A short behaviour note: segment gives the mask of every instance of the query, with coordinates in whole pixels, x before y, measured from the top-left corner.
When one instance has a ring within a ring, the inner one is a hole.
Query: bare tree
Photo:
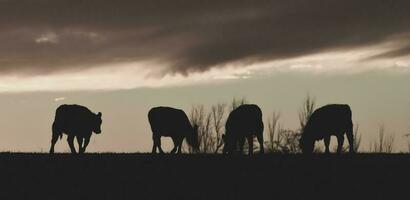
[[[313,113],[315,109],[316,105],[316,102],[314,98],[310,97],[310,95],[307,95],[307,96],[299,110],[299,115],[300,131],[303,132],[303,130],[310,117]]]
[[[194,124],[198,126],[198,142],[200,145],[200,152],[202,152],[202,142],[207,139],[202,138],[203,134],[202,132],[202,128],[204,123],[205,115],[204,106],[202,105],[197,105],[192,107],[189,117],[192,125],[193,124]],[[193,150],[192,148],[188,146],[187,151],[192,154]]]
[[[220,104],[213,105],[209,111],[202,105],[193,106],[191,110],[190,116],[190,120],[192,124],[198,124],[198,142],[200,146],[198,151],[201,153],[218,153],[223,145],[222,135],[224,130],[224,120],[226,104],[218,103]],[[192,152],[192,148],[191,150],[188,146],[187,148],[186,148],[188,152]]]
[[[410,134],[404,134],[406,135],[402,136],[406,138],[407,146],[407,151],[409,154],[410,150],[410,139],[409,141]]]
[[[223,143],[222,136],[223,132],[224,122],[223,118],[225,114],[225,109],[226,105],[221,103],[220,103],[211,107],[212,119],[213,124],[215,133],[216,134],[215,138],[216,146],[214,150],[214,153],[218,153],[219,149],[222,147]]]
[[[287,153],[297,153],[301,152],[299,145],[299,139],[307,122],[314,111],[316,106],[315,99],[314,99],[308,95],[304,101],[298,112],[300,124],[300,128],[296,131],[282,128],[281,124],[279,123],[279,119],[280,115],[275,112],[272,113],[272,117],[268,119],[268,141],[265,142],[268,152]],[[318,147],[315,147],[314,152],[319,152],[322,150]]]
[[[265,142],[267,148],[267,152],[274,153],[285,153],[287,154],[292,153],[296,153],[300,152],[299,143],[299,136],[298,132],[292,130],[286,129],[285,130],[279,122],[280,114],[273,112],[271,117],[269,118],[268,119],[268,141]]]
[[[212,123],[211,121],[212,117],[211,113],[207,113],[209,114],[206,114],[204,120],[202,124],[203,125],[198,128],[198,136],[200,147],[203,147],[199,149],[201,150],[202,148],[202,153],[209,153],[213,152],[214,146],[214,140],[212,132]]]
[[[403,136],[407,138],[407,144],[408,152],[410,152],[410,142],[408,138],[410,138],[410,133],[406,134]]]
[[[294,134],[296,135],[297,140],[296,142],[298,143],[298,138],[300,138],[309,119],[315,110],[316,106],[316,100],[313,98],[308,94],[303,102],[301,107],[300,107],[298,112],[299,122],[300,127],[299,128]],[[314,152],[321,152],[321,148],[317,146],[316,145],[313,151]],[[299,146],[300,145],[297,145],[298,150],[296,151],[301,152],[301,150]]]
[[[265,142],[267,147],[267,151],[270,152],[277,152],[276,145],[275,134],[277,135],[278,130],[280,130],[280,126],[278,123],[280,115],[279,113],[273,112],[271,118],[266,119],[268,120],[268,141]]]
[[[354,126],[354,130],[353,145],[354,152],[358,152],[360,147],[362,137],[361,133],[360,135],[358,131],[359,129],[359,124],[355,124]],[[346,147],[346,151],[348,150]]]
[[[211,113],[207,113],[203,105],[198,105],[200,106],[194,106],[191,111],[191,119],[192,123],[198,125],[198,134],[199,152],[202,153],[209,153],[213,151],[213,144],[212,123],[212,117]]]
[[[370,150],[371,152],[380,153],[392,153],[393,151],[395,138],[393,134],[386,135],[385,132],[386,132],[385,129],[384,125],[380,125],[378,130],[379,134],[378,135],[378,139],[371,144],[370,147],[371,148]]]
[[[296,153],[300,152],[299,143],[299,134],[296,132],[292,130],[284,129],[280,128],[278,132],[278,136],[276,142],[276,147],[279,152],[288,154],[291,153]]]
[[[267,147],[267,151],[272,153],[297,153],[301,152],[299,145],[299,139],[307,122],[315,109],[315,100],[308,95],[304,101],[298,113],[299,114],[300,128],[296,131],[291,130],[282,128],[281,124],[278,123],[280,115],[275,112],[272,113],[272,117],[268,119],[268,139],[265,143]],[[316,147],[313,152],[320,152],[320,148]]]
[[[245,97],[243,97],[239,99],[235,98],[234,97],[231,103],[230,111],[233,111],[234,110],[241,105],[247,104],[248,103]]]
[[[197,105],[192,107],[189,118],[190,118],[191,124],[195,124],[199,126],[203,123],[203,121],[205,114],[205,110],[203,105]]]
[[[408,140],[407,143],[408,152],[410,152],[410,142]]]

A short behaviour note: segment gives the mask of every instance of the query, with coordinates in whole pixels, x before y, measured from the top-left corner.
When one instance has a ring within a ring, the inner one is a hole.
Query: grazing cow
[[[337,136],[338,142],[337,153],[341,153],[343,145],[344,139],[344,134],[346,133],[349,143],[349,152],[354,153],[353,145],[352,118],[352,114],[349,105],[343,105],[333,104],[331,105],[327,105],[317,109],[313,112],[304,128],[301,138],[299,143],[303,153],[312,153],[314,148],[315,141],[319,140],[324,139],[324,143],[326,148],[326,153],[329,153],[329,149],[330,139],[332,135]]]
[[[223,153],[226,154],[236,153],[238,142],[239,144],[240,152],[243,152],[243,148],[245,140],[245,137],[248,141],[249,151],[249,155],[253,154],[253,140],[254,136],[256,136],[260,146],[260,153],[264,153],[263,140],[263,131],[264,127],[262,119],[262,114],[261,110],[257,105],[249,104],[245,104],[238,107],[231,112],[228,117],[225,127],[226,134],[223,137],[224,144]]]
[[[161,147],[161,136],[167,137],[171,137],[174,143],[174,147],[171,152],[171,154],[176,153],[174,152],[181,153],[182,143],[185,137],[188,143],[196,152],[199,148],[198,139],[198,125],[191,125],[189,120],[187,116],[183,110],[173,108],[169,107],[155,107],[150,110],[148,114],[148,118],[151,128],[153,136],[153,146],[152,153],[156,153],[156,149],[158,148],[160,153],[164,153]]]
[[[101,112],[95,114],[87,108],[83,106],[77,105],[60,105],[56,110],[55,120],[52,125],[52,138],[51,143],[50,154],[54,154],[54,146],[58,139],[58,137],[62,138],[63,133],[68,135],[67,141],[71,150],[71,153],[76,154],[76,151],[74,145],[74,137],[76,137],[78,143],[79,149],[78,153],[84,153],[88,144],[93,131],[96,135],[101,133],[102,116]]]

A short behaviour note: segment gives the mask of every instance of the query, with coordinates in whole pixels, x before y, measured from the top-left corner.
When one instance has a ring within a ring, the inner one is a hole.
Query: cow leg
[[[264,146],[263,133],[259,134],[258,134],[257,138],[260,148],[260,154],[264,154]]]
[[[74,137],[73,135],[69,135],[67,139],[67,141],[68,143],[72,154],[76,154],[77,153],[74,146]]]
[[[179,138],[177,141],[177,146],[178,150],[177,148],[177,154],[180,154],[182,150],[182,146],[183,138]]]
[[[237,144],[236,143],[239,143],[239,150],[240,154],[243,154],[243,151],[245,142],[245,138],[243,138],[245,137],[241,138],[237,141],[239,142],[235,142],[235,148],[234,151],[238,150],[237,149],[236,146],[237,148]]]
[[[78,144],[79,154],[83,153],[83,138],[79,136],[76,136],[77,142]]]
[[[325,149],[325,153],[328,154],[330,153],[329,148],[331,136],[329,135],[330,136],[325,136],[324,139]]]
[[[155,154],[156,153],[157,145],[155,141],[155,136],[153,136],[153,143],[152,154]]]
[[[52,134],[51,145],[49,153],[52,154],[54,153],[54,149],[55,145],[58,140],[58,138],[61,133],[59,130],[57,130],[55,123],[53,123],[52,128]]]
[[[158,147],[160,153],[162,154],[164,153],[161,147],[161,140],[160,136],[155,135],[153,139],[154,139],[154,147]],[[153,153],[155,153],[154,151]]]
[[[49,151],[50,154],[53,154],[54,152],[54,148],[56,143],[58,139],[58,136],[54,136],[54,134],[52,137],[50,150]]]
[[[84,153],[90,141],[90,139],[91,135],[86,137],[85,136],[84,140],[83,149],[82,147],[81,153]]]
[[[339,155],[342,151],[344,140],[344,135],[342,134],[338,134],[337,138],[338,140],[337,154],[338,153]]]
[[[353,127],[353,123],[351,122],[350,121],[349,126],[346,133],[348,139],[349,145],[349,153],[353,153],[355,152],[354,145]]]
[[[173,137],[172,138],[174,145],[174,146],[170,153],[173,154],[178,150],[178,144],[179,146],[178,139],[179,138]]]
[[[248,138],[247,136],[248,146],[248,155],[252,155],[253,153],[253,136],[249,136]]]

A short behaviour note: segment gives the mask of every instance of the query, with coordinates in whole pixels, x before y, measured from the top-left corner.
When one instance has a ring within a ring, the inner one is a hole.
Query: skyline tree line
[[[252,103],[243,97],[241,98],[233,98],[231,102],[227,103],[219,103],[212,105],[208,108],[203,105],[193,105],[188,115],[191,123],[199,125],[198,132],[198,139],[200,146],[199,152],[210,154],[221,153],[223,145],[222,137],[225,127],[225,121],[230,112],[242,104]],[[299,139],[305,125],[311,115],[317,107],[315,98],[307,95],[298,110],[299,127],[296,129],[286,129],[280,121],[281,115],[278,111],[274,111],[269,114],[264,114],[264,135],[265,141],[264,148],[266,153],[278,153],[289,154],[302,153],[299,144]],[[354,122],[353,134],[354,132],[354,142],[353,147],[356,152],[383,153],[387,153],[400,152],[395,149],[396,139],[395,135],[387,130],[385,126],[381,123],[377,128],[377,136],[372,140],[368,141],[368,147],[364,149],[362,139],[363,133],[360,132],[360,125]],[[316,142],[314,152],[324,152],[324,148],[322,140]],[[410,134],[406,134],[402,136],[407,140],[408,152],[410,152]],[[188,153],[194,152],[186,145],[184,145],[184,151]],[[348,149],[348,144],[345,144],[342,151],[347,153]],[[259,151],[259,145],[253,145],[255,151]],[[336,145],[332,145],[332,152],[336,151]],[[247,143],[246,141],[244,149],[247,149]],[[256,137],[253,141],[256,142]]]

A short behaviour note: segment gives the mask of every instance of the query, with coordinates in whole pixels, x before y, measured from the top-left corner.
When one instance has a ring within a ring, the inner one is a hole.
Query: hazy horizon
[[[183,109],[188,115],[193,105],[203,105],[208,108],[212,105],[218,103],[230,103],[233,98],[246,98],[248,102],[257,104],[262,108],[264,120],[270,117],[273,111],[281,114],[280,123],[286,128],[295,130],[299,127],[298,116],[298,111],[304,100],[308,94],[316,100],[317,107],[332,103],[346,103],[351,106],[353,114],[353,121],[360,125],[359,132],[363,135],[361,151],[368,150],[368,145],[376,139],[380,125],[384,125],[387,132],[395,134],[396,138],[396,151],[407,151],[407,139],[403,136],[409,132],[410,106],[410,94],[406,92],[407,88],[397,87],[408,82],[410,74],[398,74],[372,73],[356,75],[339,75],[321,76],[301,73],[302,74],[272,75],[266,75],[259,77],[227,81],[223,83],[200,84],[162,88],[145,88],[115,91],[49,92],[30,92],[1,94],[0,102],[3,108],[3,114],[0,119],[5,123],[1,128],[0,135],[3,142],[1,151],[48,151],[51,137],[51,125],[54,119],[55,109],[62,104],[80,104],[88,107],[95,112],[103,112],[102,135],[93,135],[88,150],[102,152],[110,151],[119,152],[150,152],[152,145],[151,132],[147,118],[147,112],[151,107],[164,105]],[[56,151],[68,151],[68,146],[65,137],[57,143]],[[164,143],[170,147],[170,139],[164,139]]]
[[[34,2],[26,0],[14,1],[0,1],[0,115],[0,151],[49,151],[51,136],[51,128],[56,108],[61,104],[79,104],[89,107],[93,112],[103,112],[102,135],[93,135],[87,152],[150,152],[152,146],[151,133],[147,119],[147,111],[153,106],[170,106],[183,109],[188,115],[193,105],[210,106],[217,103],[229,103],[234,98],[246,98],[249,103],[258,104],[262,109],[265,121],[274,111],[281,113],[280,123],[287,129],[298,129],[298,110],[308,94],[315,99],[318,107],[333,103],[345,103],[352,107],[353,121],[360,126],[359,131],[363,137],[360,151],[368,150],[369,144],[377,138],[379,126],[384,125],[387,133],[395,135],[395,152],[408,151],[409,138],[403,136],[410,133],[410,11],[410,2],[405,0],[390,2],[379,0],[349,1],[266,1],[260,2],[224,0],[219,2],[142,0],[138,1],[125,0],[120,3],[112,0],[98,1],[39,0]],[[65,138],[56,145],[56,152],[69,151]]]

